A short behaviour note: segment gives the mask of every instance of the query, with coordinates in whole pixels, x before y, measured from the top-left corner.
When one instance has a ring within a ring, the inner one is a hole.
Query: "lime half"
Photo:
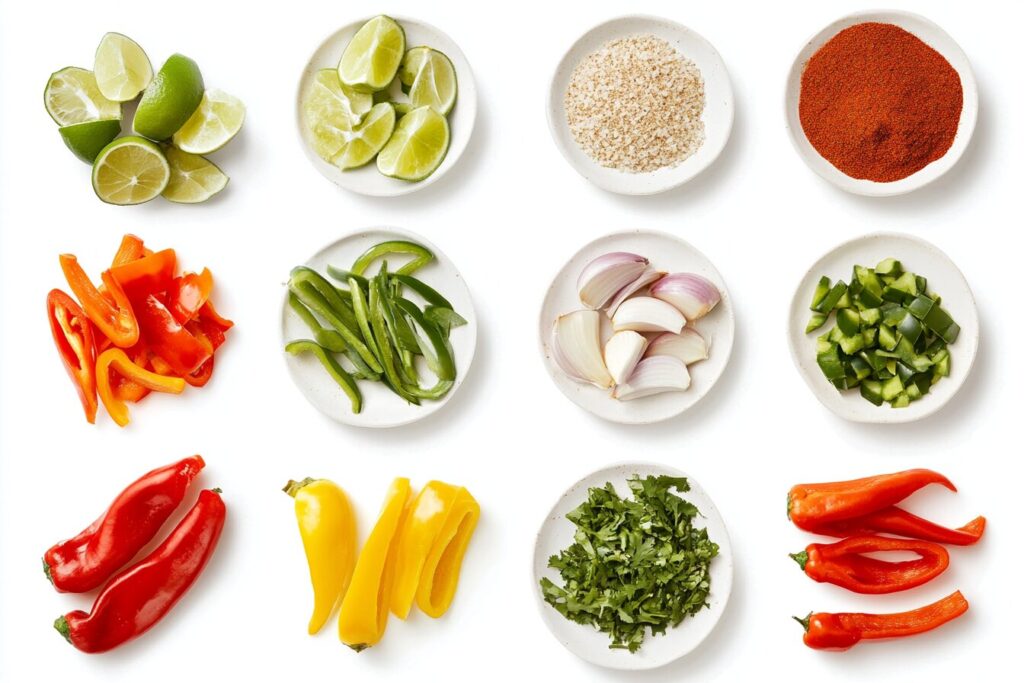
[[[391,138],[377,157],[378,170],[385,175],[408,181],[418,181],[426,178],[436,170],[443,160],[448,150],[450,139],[450,129],[446,118],[428,106],[423,106],[412,111],[401,118]]]
[[[201,203],[223,190],[229,179],[216,165],[201,156],[182,151],[173,147],[168,147],[165,151],[167,161],[170,167],[170,178],[161,196],[171,201],[181,203]]]
[[[76,67],[67,67],[52,74],[48,80],[44,94],[44,100],[47,111],[56,122],[62,126],[103,119],[121,119],[121,105],[104,97],[98,88],[95,76],[92,71]]]
[[[119,33],[108,33],[103,36],[96,52],[94,71],[99,90],[107,99],[117,102],[132,100],[149,85],[153,77],[153,70],[149,59],[141,47],[131,39]]]
[[[237,98],[220,90],[212,89],[205,92],[199,106],[185,124],[174,134],[172,139],[175,146],[184,151],[194,154],[207,154],[221,148],[235,136],[242,127],[246,115],[245,105]]]
[[[407,92],[413,108],[429,106],[439,114],[447,115],[455,104],[457,93],[457,79],[453,64],[447,56],[441,52],[428,47],[415,47],[406,52],[399,73],[399,77],[404,88]]]
[[[119,119],[106,119],[108,120],[89,121],[61,127],[59,131],[67,147],[80,159],[91,165],[102,149],[118,136],[121,131],[121,124]]]
[[[93,165],[92,179],[93,187],[98,197],[105,202],[118,205],[129,205],[143,203],[160,195],[167,186],[170,175],[170,167],[161,149],[149,140],[136,136],[126,136],[113,141],[100,152]]]
[[[385,89],[394,79],[405,52],[405,34],[400,25],[391,18],[381,15],[370,20],[359,29],[346,48],[338,65],[338,72],[342,83],[361,92],[372,92]]]
[[[197,64],[191,59],[180,54],[174,54],[164,64],[144,93],[136,111],[133,126],[137,133],[153,140],[167,140],[185,124],[200,105],[204,92],[203,78]]]

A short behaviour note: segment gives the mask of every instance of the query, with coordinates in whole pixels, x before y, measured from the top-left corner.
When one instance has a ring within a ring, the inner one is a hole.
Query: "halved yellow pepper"
[[[358,558],[349,588],[342,602],[338,624],[340,641],[358,652],[378,643],[386,629],[391,598],[396,550],[397,545],[395,541],[401,526],[410,492],[410,481],[406,478],[396,478],[392,483],[386,496],[382,511]]]
[[[442,526],[424,563],[416,595],[417,606],[428,616],[439,618],[447,611],[453,601],[458,582],[462,562],[480,515],[480,506],[467,489],[460,487]]]
[[[299,482],[289,481],[283,490],[295,499],[295,512],[307,560],[314,597],[314,609],[308,625],[308,632],[311,636],[321,629],[345,594],[353,575],[356,559],[356,523],[353,509],[344,490],[329,480],[307,478]]]

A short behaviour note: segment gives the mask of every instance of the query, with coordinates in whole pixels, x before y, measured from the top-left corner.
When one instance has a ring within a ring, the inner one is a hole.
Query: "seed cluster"
[[[705,136],[702,115],[705,103],[703,78],[697,66],[666,41],[653,35],[638,35],[613,40],[582,60],[573,71],[564,101],[568,124],[576,143],[600,165],[628,172],[641,173],[677,165],[695,153],[703,143]]]

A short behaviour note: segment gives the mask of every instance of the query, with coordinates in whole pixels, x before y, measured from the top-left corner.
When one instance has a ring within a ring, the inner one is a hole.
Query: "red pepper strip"
[[[898,539],[876,536],[857,536],[832,544],[809,544],[803,552],[790,555],[811,579],[821,583],[830,583],[859,594],[886,594],[910,589],[928,582],[946,570],[949,565],[949,553],[942,545],[925,541]],[[910,552],[919,555],[918,559],[891,563],[864,555],[879,552]]]
[[[110,650],[144,633],[166,615],[188,590],[199,576],[214,552],[225,521],[226,509],[218,489],[201,491],[197,502],[165,540],[151,553],[113,578],[96,599],[90,614],[77,609],[57,619],[53,625],[75,648],[88,653],[98,653]]]
[[[96,389],[95,362],[95,347],[92,325],[76,302],[64,292],[55,288],[47,295],[47,311],[52,335],[66,370],[76,389],[89,423],[94,423],[98,405]]]
[[[133,302],[152,293],[159,293],[167,291],[171,285],[176,267],[176,255],[174,249],[167,249],[143,257],[111,269],[111,273],[114,278],[123,288]]]
[[[151,390],[177,394],[185,390],[186,383],[180,377],[166,376],[154,373],[137,366],[121,349],[113,348],[102,353],[97,360],[96,370],[98,395],[113,420],[120,426],[126,426],[130,420],[128,409],[124,402],[114,395],[110,381],[110,370],[115,370],[129,379]]]
[[[178,322],[164,304],[151,293],[138,303],[137,315],[142,333],[154,354],[166,361],[173,370],[175,375],[184,376],[194,372],[212,355],[213,351],[211,347],[195,337]]]
[[[210,300],[207,300],[202,307],[200,311],[200,316],[216,323],[220,326],[223,331],[230,329],[234,325],[233,321],[222,317],[216,310]]]
[[[146,255],[144,245],[142,239],[132,234],[125,234],[110,268],[114,268],[139,259]]]
[[[814,533],[841,538],[853,535],[882,533],[945,544],[961,546],[972,545],[980,541],[985,529],[987,519],[981,515],[960,528],[952,529],[941,526],[908,512],[897,506],[893,506],[855,518],[817,526],[809,530]]]
[[[96,521],[75,537],[57,544],[46,551],[43,558],[45,574],[59,592],[86,592],[98,587],[123,566],[156,535],[161,526],[181,503],[188,487],[205,465],[203,457],[196,455],[172,464],[152,470],[139,478],[123,490]]]
[[[932,604],[907,612],[881,615],[858,613],[811,613],[805,619],[794,618],[805,627],[803,640],[808,647],[819,649],[847,650],[862,640],[894,638],[916,635],[936,628],[964,614],[969,606],[963,595],[958,591]]]
[[[882,475],[842,482],[818,484],[799,484],[790,490],[788,498],[788,513],[793,522],[802,529],[830,522],[857,517],[894,505],[924,486],[937,483],[956,491],[952,483],[943,475],[927,469],[914,469],[892,474]]]
[[[113,396],[122,401],[136,403],[149,394],[151,389],[116,372],[110,378]],[[143,369],[150,370],[149,351],[141,342],[131,349],[127,350],[126,354],[134,364]]]
[[[60,257],[61,267],[72,291],[78,298],[86,315],[106,337],[119,347],[126,348],[133,346],[139,339],[139,327],[128,298],[118,282],[105,270],[101,277],[111,301],[107,300],[92,283],[79,264],[75,256],[63,253]]]
[[[200,274],[188,273],[173,279],[167,291],[167,305],[179,323],[183,324],[195,318],[211,294],[213,287],[213,280],[211,272],[204,268]]]

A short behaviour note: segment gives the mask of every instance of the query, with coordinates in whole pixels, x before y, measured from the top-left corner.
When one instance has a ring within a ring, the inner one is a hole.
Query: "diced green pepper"
[[[884,402],[881,391],[882,383],[875,380],[863,380],[860,385],[860,393],[862,397],[879,407]]]
[[[843,351],[847,355],[853,355],[865,347],[865,341],[863,336],[858,332],[851,336],[843,335],[838,342]]]
[[[898,342],[898,338],[895,331],[888,324],[881,324],[878,328],[878,345],[889,352],[895,349]]]
[[[834,309],[836,305],[845,294],[848,287],[846,283],[840,280],[833,286],[821,303],[818,312],[828,315]]]
[[[865,308],[860,311],[861,323],[867,326],[874,326],[878,324],[881,318],[881,313],[880,308],[876,307]]]
[[[912,315],[905,315],[897,326],[897,331],[912,344],[916,344],[924,330],[919,320]]]
[[[867,306],[874,307],[881,305],[882,301],[881,297],[883,288],[881,282],[872,270],[861,266],[854,266],[854,276],[861,284],[863,288],[859,296],[861,301]]]
[[[894,408],[904,408],[910,405],[911,400],[907,392],[905,391],[901,393],[892,401],[891,406]]]
[[[822,276],[817,284],[813,293],[810,307],[811,311],[820,312],[821,305],[831,288],[831,280],[826,276]]]
[[[894,375],[892,378],[882,383],[881,388],[881,396],[884,401],[892,401],[905,389],[901,379],[898,375]]]
[[[929,313],[935,304],[934,300],[921,293],[909,304],[907,308],[912,315],[919,320],[923,320]]]
[[[843,308],[837,312],[837,324],[845,336],[851,336],[855,335],[860,331],[861,319],[860,315],[856,310],[849,308]]]
[[[878,263],[874,270],[877,275],[898,276],[902,273],[902,264],[897,260],[891,257],[884,259]]]
[[[839,355],[838,345],[834,344],[830,344],[828,350],[817,354],[817,362],[826,378],[830,381],[839,379],[845,377],[845,370]]]

